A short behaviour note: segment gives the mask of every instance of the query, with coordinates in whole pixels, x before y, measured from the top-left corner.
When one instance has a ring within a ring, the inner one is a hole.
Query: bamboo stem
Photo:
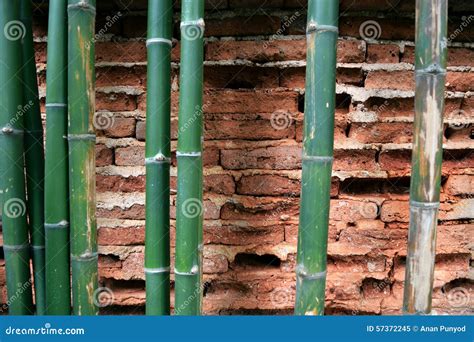
[[[327,245],[329,218],[330,193],[333,151],[335,100],[336,50],[338,34],[338,0],[310,0],[308,8],[307,41],[307,61],[303,151],[302,174],[302,182],[298,244],[297,267],[296,271],[297,279],[295,314],[300,315],[320,315],[324,314]]]
[[[95,182],[96,175],[95,168],[95,134],[93,124],[93,118],[95,110],[95,84],[94,53],[95,11],[96,0],[69,0],[68,11],[68,24],[69,28],[68,45],[68,59],[69,63],[68,78],[68,92],[69,124],[68,129],[70,205],[72,281],[73,303],[73,310],[75,315],[96,315],[98,311],[96,290],[98,286],[98,259],[97,242]]]
[[[46,285],[47,315],[69,315],[71,311],[71,296],[69,251],[69,212],[68,189],[68,146],[66,138],[67,134],[67,0],[51,0],[49,10],[48,41],[48,58],[47,81],[46,110],[47,117],[46,122],[46,132],[45,213],[46,253]]]
[[[171,0],[148,0],[148,32],[147,47],[148,51],[147,104],[146,171],[146,234],[145,263],[146,285],[146,314],[151,315],[170,315],[170,168],[171,157],[170,134],[171,96],[171,61],[173,4]]]
[[[0,26],[3,30],[0,36],[0,85],[1,89],[0,104],[0,183],[2,211],[3,247],[5,257],[7,290],[9,310],[10,315],[26,315],[34,313],[30,273],[30,250],[26,210],[25,182],[24,173],[24,109],[26,105],[24,102],[22,84],[22,49],[21,40],[26,33],[24,25],[20,21],[20,1],[0,0]]]
[[[416,27],[415,72],[416,78],[414,134],[411,183],[410,190],[410,221],[406,267],[403,309],[405,313],[416,314],[428,314],[431,310],[431,305],[435,258],[437,218],[440,196],[444,100],[445,80],[447,60],[447,0],[435,0],[431,1],[417,0],[416,17]]]
[[[202,262],[203,188],[202,157],[203,127],[202,109],[203,71],[204,0],[183,0],[182,5],[181,40],[180,90],[179,124],[177,157],[178,161],[178,178],[176,244],[175,279],[175,315],[199,315],[201,311],[202,289],[201,290]]]
[[[32,27],[32,15],[31,0],[21,0],[21,20],[25,29],[25,36],[22,41],[23,71],[23,96],[26,109],[24,115],[25,136],[24,137],[27,193],[28,200],[27,205],[32,252],[36,311],[37,315],[44,315],[46,306],[45,297],[45,244],[44,221],[44,166],[43,129],[39,101]]]

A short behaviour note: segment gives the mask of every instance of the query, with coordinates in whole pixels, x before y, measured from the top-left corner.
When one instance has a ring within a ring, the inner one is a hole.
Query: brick
[[[145,87],[146,83],[146,67],[138,66],[130,67],[114,66],[110,67],[101,67],[96,69],[96,87],[113,87],[118,85],[122,86]]]
[[[98,192],[144,192],[145,188],[145,176],[129,177],[124,177],[116,175],[111,176],[107,176],[99,174],[96,177],[96,188]]]
[[[333,170],[346,170],[355,171],[357,170],[374,171],[377,167],[375,159],[376,154],[376,150],[335,150],[334,153],[334,159]]]
[[[244,121],[236,120],[205,120],[205,136],[206,140],[227,139],[244,139],[253,140],[276,139],[280,139],[291,138],[295,136],[295,128],[292,124],[291,114],[285,114],[284,118],[288,118],[288,122],[283,122],[284,126],[279,126],[273,122],[273,120],[258,120],[253,121],[249,120]],[[258,135],[254,133],[258,131]]]
[[[111,165],[113,162],[113,151],[105,146],[106,145],[98,144],[95,149],[96,157],[96,166],[104,166]]]
[[[145,150],[143,146],[131,146],[127,147],[120,147],[115,149],[115,165],[122,166],[131,166],[144,165],[145,159]]]
[[[385,71],[377,70],[375,71],[370,71],[367,76],[365,82],[365,87],[369,89],[391,89],[408,91],[413,90],[415,85],[414,74],[412,71]]]
[[[107,126],[102,127],[100,120],[100,114],[96,116],[96,129],[105,128],[103,129],[105,136],[114,138],[133,137],[135,133],[136,120],[134,118],[126,117],[117,117],[113,116],[110,120],[106,120],[111,124],[107,124]]]
[[[221,60],[234,60],[238,59],[247,60],[259,63],[278,61],[306,60],[306,40],[270,40],[268,41],[224,41],[208,42],[206,49],[206,60],[216,61]],[[365,42],[352,40],[338,40],[338,62],[343,63],[362,63],[365,59]]]
[[[226,169],[251,169],[255,168],[268,169],[296,169],[300,167],[301,161],[301,148],[297,146],[283,146],[277,147],[260,148],[246,151],[244,150],[221,150],[221,165]]]
[[[136,109],[137,105],[135,96],[121,93],[108,93],[96,92],[96,110],[101,111],[99,110],[116,111],[132,111]]]
[[[253,176],[242,176],[237,185],[237,193],[247,195],[268,195],[272,196],[285,195],[290,195],[299,196],[300,188],[299,180],[294,180],[286,177],[275,175],[255,175]]]
[[[365,144],[374,143],[406,143],[411,142],[412,138],[413,127],[413,123],[352,123],[349,133],[349,138]]]
[[[212,255],[203,258],[203,273],[206,274],[211,274],[224,273],[228,271],[228,261],[225,255]]]
[[[279,84],[279,71],[275,68],[254,68],[246,66],[208,66],[204,68],[205,77],[203,82],[206,88],[228,88],[235,89],[244,88],[248,89],[261,88],[277,88]]]
[[[381,217],[382,221],[387,222],[409,222],[409,203],[405,201],[385,201],[382,206],[381,211]]]
[[[367,50],[367,63],[398,63],[399,59],[400,49],[398,45],[392,44],[369,44]]]
[[[145,229],[143,225],[139,227],[125,228],[113,228],[101,227],[98,231],[98,241],[100,245],[114,245],[118,246],[137,245],[144,244],[145,240]]]
[[[474,91],[473,83],[474,85],[474,73],[470,72],[448,72],[446,76],[446,88],[447,90],[463,92]]]
[[[223,205],[221,209],[220,218],[224,220],[235,220],[256,221],[279,220],[286,217],[296,217],[298,214],[298,201],[291,197],[285,198],[261,197],[251,197],[247,196],[233,199],[233,201],[229,201]]]
[[[283,7],[285,0],[229,0],[229,7],[232,8],[274,8]]]
[[[474,195],[474,175],[450,175],[443,188],[449,193],[453,195]]]
[[[212,192],[220,194],[229,195],[233,194],[235,191],[235,183],[233,178],[231,175],[223,174],[215,174],[211,175],[204,176],[204,192]]]
[[[139,42],[135,41],[120,41],[116,42],[96,42],[96,62],[130,63],[146,62],[147,58],[146,44],[142,41]]]
[[[255,244],[278,244],[284,240],[284,225],[266,225],[262,226],[256,225],[250,225],[240,226],[225,222],[224,221],[222,226],[210,224],[205,226],[204,231],[204,243],[209,244],[236,245],[246,245],[250,241]]]
[[[280,18],[275,16],[261,15],[255,15],[250,17],[231,17],[224,20],[220,19],[210,19],[206,20],[206,36],[235,36],[258,35],[264,35],[275,34],[280,28]]]
[[[281,73],[281,77],[280,86],[287,88],[305,88],[305,68],[290,68],[288,69],[284,69]],[[337,83],[342,84],[361,85],[363,82],[363,76],[361,70],[358,68],[338,68],[336,78]]]

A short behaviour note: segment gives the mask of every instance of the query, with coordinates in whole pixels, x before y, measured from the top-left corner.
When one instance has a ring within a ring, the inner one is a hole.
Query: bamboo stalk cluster
[[[95,0],[51,0],[49,11],[47,88],[46,103],[46,147],[44,156],[43,136],[33,44],[31,0],[0,0],[0,26],[4,32],[0,37],[0,85],[3,91],[0,100],[0,191],[9,312],[16,315],[31,314],[68,315],[72,312],[77,315],[94,315],[98,313],[98,260],[95,191],[95,136],[93,120],[95,111],[94,64]],[[307,57],[301,203],[296,274],[296,292],[295,315],[320,315],[324,313],[331,178],[333,158],[336,72],[336,50],[338,35],[338,0],[308,0]],[[417,1],[416,74],[415,119],[410,204],[410,224],[403,310],[407,313],[424,314],[430,313],[441,174],[442,148],[442,127],[446,66],[447,0]],[[202,308],[203,194],[203,106],[204,0],[183,0],[181,18],[181,51],[178,146],[176,154],[178,162],[176,248],[174,269],[175,315],[200,315]],[[170,269],[171,59],[173,16],[173,0],[148,0],[148,78],[146,148],[146,237],[145,262],[147,315],[170,315]],[[34,274],[29,273],[31,259]]]
[[[98,307],[95,295],[98,280],[97,269],[97,248],[95,214],[95,135],[92,120],[95,108],[94,61],[95,1],[73,0],[51,0],[49,11],[47,89],[46,104],[46,147],[44,156],[43,133],[38,92],[32,30],[32,8],[30,0],[0,0],[0,25],[5,31],[0,37],[1,82],[3,93],[0,99],[0,181],[5,258],[6,264],[9,314],[67,315],[71,313],[71,287],[73,313],[80,315],[96,314]],[[33,275],[30,274],[30,258],[33,265]],[[34,284],[34,300],[32,294],[32,284]]]

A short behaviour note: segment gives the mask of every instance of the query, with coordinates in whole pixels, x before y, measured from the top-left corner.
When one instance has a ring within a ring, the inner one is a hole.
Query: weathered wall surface
[[[306,0],[213,0],[207,2],[205,60],[205,170],[204,279],[205,283],[204,310],[206,314],[259,314],[292,313],[295,287],[294,274],[299,202],[304,91]],[[356,1],[342,0],[339,28],[335,149],[328,256],[327,314],[399,314],[402,298],[406,249],[414,87],[414,0],[374,0]],[[145,300],[143,264],[145,211],[144,206],[145,169],[144,165],[146,86],[146,1],[117,0],[105,2],[99,13],[97,27],[97,109],[98,113],[97,178],[101,283],[114,291],[114,302],[103,312],[142,313]],[[474,298],[471,275],[474,204],[474,156],[473,151],[474,95],[474,5],[468,1],[450,1],[449,41],[450,45],[445,118],[443,176],[433,304],[435,311],[441,313],[464,313]],[[37,10],[36,45],[41,94],[45,94],[46,44],[46,13],[42,7]],[[172,111],[173,151],[176,147],[179,83],[179,43],[177,39],[173,51]],[[179,39],[179,9],[176,5],[175,38]],[[172,187],[176,185],[176,158],[173,158]],[[4,263],[0,261],[0,285],[4,286]]]

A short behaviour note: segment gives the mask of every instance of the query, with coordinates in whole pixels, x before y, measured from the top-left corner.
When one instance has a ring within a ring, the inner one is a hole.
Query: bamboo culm
[[[46,306],[45,297],[45,243],[44,220],[44,167],[43,132],[38,92],[35,57],[33,41],[31,0],[21,0],[21,18],[25,31],[25,35],[22,41],[23,73],[23,96],[25,105],[24,118],[25,133],[24,137],[27,195],[27,208],[32,251],[35,297],[36,311],[37,315],[44,315]]]
[[[68,172],[68,157],[67,130],[67,6],[67,0],[51,0],[49,10],[48,41],[48,51],[54,52],[48,54],[47,86],[46,103],[46,134],[45,187],[45,222],[46,244],[46,311],[48,315],[69,315],[71,311],[71,303],[69,229]]]
[[[429,314],[431,310],[432,291],[434,274],[437,220],[440,196],[443,128],[444,96],[447,59],[447,0],[439,0],[427,1],[417,0],[416,17],[415,75],[416,79],[414,137],[412,159],[412,169],[410,191],[410,220],[404,291],[403,312],[410,314]]]
[[[201,286],[202,266],[203,184],[202,157],[203,129],[203,99],[203,66],[204,4],[204,0],[184,0],[182,3],[180,85],[178,147],[177,153],[178,167],[176,241],[175,278],[175,315],[197,315],[201,313],[202,290]]]
[[[146,226],[145,261],[146,289],[146,314],[151,315],[170,315],[170,169],[171,157],[170,134],[171,94],[171,60],[173,5],[172,0],[148,0],[148,36],[147,43],[148,65],[147,90],[146,157]]]
[[[96,181],[95,162],[95,135],[93,121],[95,106],[94,34],[95,30],[95,0],[69,0],[68,9],[68,102],[69,120],[68,131],[69,165],[70,222],[71,232],[70,240],[72,277],[73,311],[75,315],[96,315],[98,311],[98,264],[95,185]]]
[[[26,33],[24,25],[20,22],[20,1],[0,0],[0,26],[2,30],[0,37],[0,85],[2,93],[0,97],[0,191],[2,211],[3,247],[5,257],[8,304],[10,315],[25,315],[34,314],[32,295],[32,285],[30,273],[30,250],[27,219],[25,185],[24,162],[24,111],[25,106],[22,85],[22,39]]]
[[[295,315],[322,315],[324,311],[325,295],[327,242],[328,234],[331,177],[333,157],[333,148],[335,101],[336,49],[338,34],[338,9],[339,1],[333,0],[310,0],[308,7],[307,40],[307,58],[303,149],[302,174],[302,183],[299,224],[297,262],[296,273],[297,277]]]

